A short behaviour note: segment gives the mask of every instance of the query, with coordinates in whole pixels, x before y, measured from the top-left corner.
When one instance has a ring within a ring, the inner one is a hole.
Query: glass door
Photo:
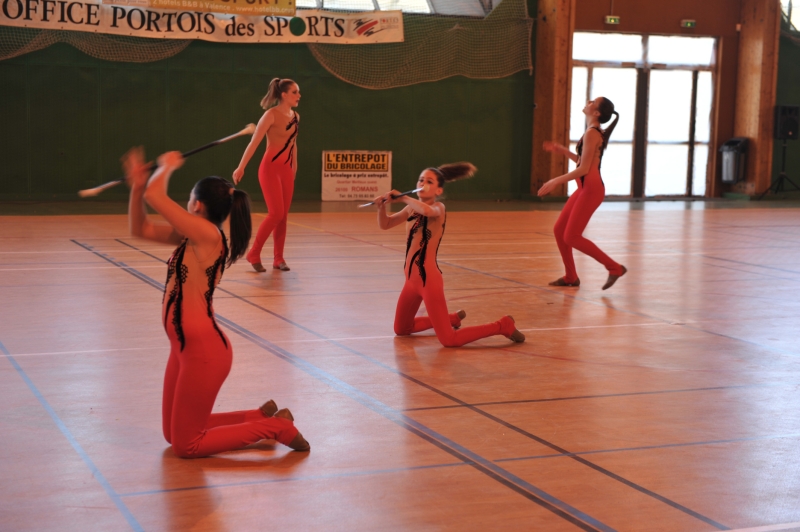
[[[573,81],[572,85],[570,138],[573,149],[585,129],[583,108],[588,100],[604,95],[612,101],[620,115],[620,121],[613,134],[603,160],[602,172],[607,195],[633,196],[704,196],[706,188],[713,90],[712,70],[716,39],[696,37],[632,35],[601,33],[575,33],[573,40]],[[577,189],[577,183],[569,182],[569,193]]]

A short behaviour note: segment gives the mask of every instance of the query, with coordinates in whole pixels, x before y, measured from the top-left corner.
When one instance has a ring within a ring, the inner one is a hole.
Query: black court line
[[[787,434],[726,439],[694,442],[688,442],[647,446],[643,446],[586,451],[571,453],[572,456],[583,455],[629,452],[697,446],[748,442],[800,437],[800,433]],[[524,457],[517,457],[501,459],[496,459],[495,462],[502,462],[521,461],[552,458],[559,458],[565,456],[560,454],[549,454],[547,455],[536,455]]]
[[[467,466],[469,464],[462,462],[446,464],[438,464],[366,471],[358,471],[320,475],[295,476],[240,482],[217,484],[205,484],[197,486],[191,486],[176,488],[126,493],[119,494],[120,497],[131,497],[189,491],[258,485],[284,482],[307,481],[337,479],[388,474],[442,468]]]
[[[78,455],[117,508],[132,529],[137,532],[145,532],[142,527],[102,473],[75,438],[71,432],[20,365],[2,343],[0,343],[0,350],[11,364],[32,393],[50,417],[56,426]]]
[[[709,230],[721,233],[735,235],[739,237],[743,237],[752,239],[756,240],[763,239],[763,236],[749,234],[741,232],[727,231],[717,228],[710,227]],[[770,235],[769,238],[775,240],[797,244],[799,242],[795,239],[780,238]],[[778,233],[781,234],[787,234],[785,233]]]
[[[580,528],[589,531],[613,532],[614,529],[587,514],[556,498],[508,471],[407,416],[301,358],[227,319],[217,314],[217,321],[239,335],[277,357],[289,363],[327,385],[437,447],[526,498]],[[116,260],[104,253],[94,251],[92,247],[73,239],[72,242],[116,266],[160,291],[164,291],[164,286],[146,275]]]
[[[516,400],[488,402],[438,406],[410,408],[404,409],[405,412],[449,409],[483,406],[508,405],[579,400],[637,396],[648,395],[655,395],[679,393],[691,393],[695,392],[750,388],[781,386],[783,385],[790,386],[796,385],[792,383],[782,384],[755,384],[712,387],[666,390],[604,394],[547,398]]]
[[[618,311],[619,312],[658,321],[663,323],[673,325],[674,323],[669,320],[641,312],[613,307],[604,303],[587,299],[560,291],[548,289],[513,279],[503,277],[490,273],[462,266],[454,265],[449,265],[479,274],[503,280],[523,286],[545,292],[559,294],[565,297]],[[782,355],[796,357],[800,355],[748,340],[712,331],[684,323],[679,323],[678,326],[683,327],[707,334],[713,335],[753,346]]]
[[[520,428],[467,403],[439,389],[354,349],[291,320],[277,313],[250,301],[245,298],[226,291],[232,296],[249,305],[311,334],[355,355],[445,398],[455,403],[541,444],[551,448],[563,455],[593,469],[638,491],[721,530],[729,530],[729,528],[693,510],[618,475],[574,454],[559,446]]]
[[[773,267],[769,266],[765,266],[746,262],[723,258],[706,255],[700,255],[705,258],[715,260],[733,263],[758,268],[767,269],[771,270],[778,271],[785,273],[800,275],[800,271]]]
[[[774,274],[766,272],[756,272],[749,270],[727,266],[717,264],[705,263],[703,264],[709,266],[716,268],[724,269],[743,273],[747,273],[755,276],[766,277],[772,279],[795,282],[799,280],[796,278],[790,278],[780,277]],[[733,282],[728,280],[720,281],[721,282]]]

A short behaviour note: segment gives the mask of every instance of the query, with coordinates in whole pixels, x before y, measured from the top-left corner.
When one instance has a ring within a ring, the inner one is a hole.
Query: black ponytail
[[[477,171],[477,168],[472,164],[468,162],[461,162],[457,163],[454,163],[442,165],[438,167],[431,167],[427,169],[436,174],[439,187],[443,187],[447,183],[461,179],[472,177]]]
[[[603,143],[603,151],[606,148],[612,133],[619,121],[619,115],[615,110],[614,104],[608,99],[603,97],[598,107],[599,114],[601,115],[597,118],[602,125],[611,119],[612,115],[616,117],[613,123],[602,131]]]
[[[245,191],[237,189],[232,189],[232,204],[230,216],[230,253],[227,264],[229,268],[236,260],[245,255],[251,236],[252,231],[251,210],[249,196]]]
[[[220,177],[214,176],[209,176],[198,181],[194,188],[195,199],[205,205],[206,218],[218,227],[230,216],[230,251],[227,263],[228,268],[245,254],[252,232],[249,196],[246,192],[234,188],[232,184]]]

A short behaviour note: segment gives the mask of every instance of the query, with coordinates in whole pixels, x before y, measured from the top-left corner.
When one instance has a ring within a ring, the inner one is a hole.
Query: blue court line
[[[557,454],[541,455],[535,455],[524,457],[517,457],[500,459],[496,459],[495,462],[501,462],[520,461],[551,458],[559,458],[565,456],[572,456],[636,451],[653,450],[684,447],[746,442],[788,438],[795,438],[800,437],[800,433],[787,434],[728,439],[678,443],[647,446],[585,451],[569,453],[568,455]]]
[[[88,455],[83,449],[57,414],[19,364],[0,341],[0,350],[11,364],[61,432],[86,465],[94,477],[102,487],[134,531],[144,532],[144,530],[113,488]]]
[[[584,530],[593,531],[614,532],[614,529],[540,489],[476,453],[462,446],[385,404],[309,362],[274,344],[228,319],[216,313],[217,321],[239,335],[277,357],[289,363],[339,392],[432,444],[533,502]],[[159,290],[165,289],[162,284],[114,259],[106,254],[94,251],[91,246],[72,239],[73,243],[93,253]]]
[[[307,481],[335,479],[365,476],[370,476],[440,468],[455,467],[462,467],[469,464],[462,462],[447,464],[439,464],[367,471],[355,471],[351,472],[321,475],[296,476],[230,483],[218,484],[203,484],[205,485],[126,493],[120,494],[121,497],[128,497],[145,496],[177,492],[202,490],[207,489],[219,489],[231,487],[237,487],[268,484],[284,482]]]
[[[596,471],[622,483],[631,488],[689,515],[705,522],[721,530],[728,530],[729,528],[693,510],[633,482],[585,459],[575,455],[557,445],[537,436],[469,404],[449,394],[362,353],[337,341],[329,339],[323,335],[289,319],[224,289],[220,289],[247,304],[263,311],[281,320],[322,339],[340,348],[364,359],[380,367],[452,401],[478,414],[496,422],[520,434],[552,449]],[[484,272],[476,271],[486,275],[495,276]]]

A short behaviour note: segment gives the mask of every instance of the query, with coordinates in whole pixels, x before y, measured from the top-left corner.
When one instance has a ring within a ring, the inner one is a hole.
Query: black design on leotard
[[[584,134],[578,142],[576,146],[576,151],[579,158],[582,156]],[[602,158],[604,154],[605,146],[601,144],[600,154],[599,156],[600,158],[598,162],[598,170],[599,172],[602,161]],[[602,136],[603,134],[601,130],[596,127],[592,126],[588,129],[594,129],[598,131]],[[581,176],[581,184],[584,184],[584,180],[585,176]]]
[[[188,275],[188,268],[183,262],[188,239],[184,239],[168,260],[168,269],[164,295],[161,302],[167,301],[164,323],[165,329],[170,310],[174,306],[172,322],[181,345],[181,352],[185,346],[185,337],[182,325],[182,313],[183,287]],[[229,251],[227,240],[223,232],[221,233],[222,241],[222,252],[213,265],[205,270],[209,288],[204,294],[206,302],[207,313],[213,325],[227,349],[227,341],[216,323],[211,306],[212,299],[216,284],[222,275]],[[176,283],[167,295],[166,289],[174,274]]]
[[[406,220],[414,223],[409,231],[407,240],[406,257],[404,268],[408,268],[407,275],[409,279],[411,275],[411,268],[409,264],[408,254],[414,237],[419,229],[421,231],[421,236],[420,247],[411,258],[411,264],[417,266],[421,278],[425,287],[427,274],[424,266],[427,253],[427,248],[431,238],[432,233],[427,226],[429,218],[418,213],[411,216]],[[441,242],[441,237],[436,245],[435,256],[435,261],[437,268],[441,273],[441,269],[438,266],[438,249]],[[446,223],[446,218],[442,226],[442,237]]]
[[[287,158],[284,164],[288,163],[293,168],[293,154],[295,146],[295,140],[299,131],[299,121],[296,112],[291,121],[287,124],[286,129],[287,131],[294,125],[294,130],[286,142],[283,148],[273,157],[272,162],[274,162],[288,148],[289,150]]]
[[[223,232],[221,233],[223,250],[220,255],[213,265],[205,270],[208,282],[208,289],[204,294],[206,302],[207,314],[226,348],[228,347],[227,342],[224,335],[218,326],[214,317],[212,309],[212,298],[216,285],[221,279],[228,256],[229,250],[227,240]]]
[[[187,279],[188,269],[183,263],[184,256],[188,239],[184,239],[183,241],[167,261],[168,267],[167,278],[165,284],[165,291],[163,299],[168,297],[166,310],[164,318],[164,325],[166,329],[166,320],[169,315],[170,309],[174,304],[174,309],[172,322],[175,328],[177,336],[181,344],[181,352],[185,346],[185,339],[182,326],[181,314],[183,294],[183,285]],[[175,284],[167,297],[166,289],[173,275],[175,275]]]

